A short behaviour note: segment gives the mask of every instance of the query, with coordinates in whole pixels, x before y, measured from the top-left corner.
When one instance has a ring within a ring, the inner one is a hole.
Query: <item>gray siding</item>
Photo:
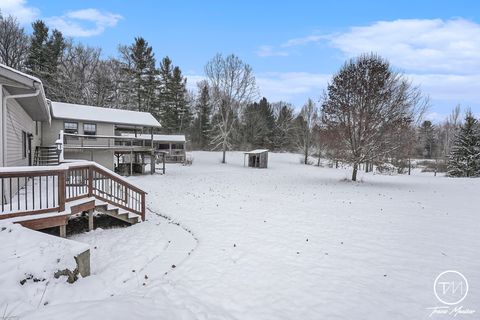
[[[74,122],[78,123],[78,134],[84,134],[83,130],[83,126],[84,122],[72,120],[52,119],[51,124],[45,123],[42,124],[43,140],[42,139],[43,146],[47,146],[54,145],[59,136],[60,131],[64,129],[64,122]],[[114,125],[110,123],[95,123],[97,126],[97,135],[105,135],[114,136]],[[105,139],[99,139],[97,144],[105,144]],[[95,140],[88,140],[89,145],[95,144]],[[70,138],[69,143],[74,144],[72,140]],[[88,123],[93,123],[91,122],[85,122]]]
[[[71,159],[94,161],[102,165],[111,170],[114,170],[114,152],[111,150],[67,150],[64,154],[64,159],[67,160],[73,160]],[[43,123],[42,127],[43,139],[43,145],[46,146],[54,145],[59,136],[60,131],[64,129],[64,122],[78,122],[78,134],[84,134],[83,129],[83,122],[81,121],[57,119],[52,119],[51,124]],[[110,123],[96,123],[97,127],[96,135],[103,135],[114,136],[114,125]],[[88,145],[93,145],[98,144],[105,145],[106,141],[105,139],[96,139],[98,140],[88,139]],[[68,145],[74,145],[79,143],[78,140],[73,140],[71,137],[68,141]],[[93,122],[85,122],[89,124]]]
[[[6,166],[24,166],[28,165],[28,157],[23,157],[22,135],[22,131],[33,135],[32,144],[32,162],[33,160],[33,155],[35,151],[35,147],[40,145],[41,139],[41,132],[40,123],[37,132],[36,127],[37,123],[31,119],[31,118],[19,104],[14,100],[10,99],[7,101],[6,116]]]

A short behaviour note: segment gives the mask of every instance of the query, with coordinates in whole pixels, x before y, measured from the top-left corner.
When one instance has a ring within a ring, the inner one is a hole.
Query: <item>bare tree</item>
[[[322,121],[328,129],[338,135],[342,146],[346,151],[343,155],[345,161],[353,165],[352,180],[356,182],[359,163],[370,162],[381,163],[386,161],[391,153],[402,146],[402,142],[398,138],[412,122],[418,122],[428,106],[428,99],[422,95],[420,89],[414,86],[400,74],[392,70],[388,62],[375,54],[367,54],[348,61],[334,77],[328,87],[322,107]]]
[[[223,154],[222,163],[226,163],[226,152],[231,146],[231,139],[239,116],[245,106],[253,100],[257,93],[257,89],[254,75],[250,66],[233,54],[225,57],[218,53],[213,59],[209,61],[205,67],[205,72],[211,91],[211,95],[216,121],[214,125],[216,134],[213,137],[212,143],[215,149],[221,147]]]
[[[29,39],[23,28],[21,28],[16,18],[11,16],[3,17],[0,11],[0,62],[10,67],[22,70],[24,66],[28,53]]]
[[[65,51],[61,59],[59,70],[59,72],[61,79],[59,82],[59,89],[62,93],[66,102],[85,104],[89,105],[95,103],[95,98],[93,90],[95,73],[100,62],[100,57],[101,49],[89,47],[82,44],[73,44],[71,41],[66,43]]]
[[[317,123],[318,119],[318,110],[314,102],[310,99],[308,99],[307,103],[303,106],[299,114],[296,119],[297,147],[301,151],[304,158],[304,164],[308,164],[308,158],[311,153],[314,143],[315,137],[314,133],[314,129]]]

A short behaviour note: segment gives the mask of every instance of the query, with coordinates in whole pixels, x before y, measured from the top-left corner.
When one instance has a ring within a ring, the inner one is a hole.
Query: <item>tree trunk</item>
[[[304,164],[306,165],[308,162],[308,152],[305,152],[304,157]]]
[[[318,159],[317,166],[320,167],[321,161],[320,153],[319,152]]]
[[[227,146],[225,142],[224,141],[222,150],[223,152],[222,163],[225,164],[226,162],[226,152]]]
[[[353,165],[352,180],[352,181],[356,181],[357,179],[358,163],[354,163]]]

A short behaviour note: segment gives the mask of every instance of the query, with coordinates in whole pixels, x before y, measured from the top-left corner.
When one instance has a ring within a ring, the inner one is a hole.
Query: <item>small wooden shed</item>
[[[254,150],[247,152],[244,153],[244,167],[246,164],[246,159],[248,156],[248,167],[259,168],[267,168],[268,166],[268,150],[266,149],[256,149],[258,150]]]

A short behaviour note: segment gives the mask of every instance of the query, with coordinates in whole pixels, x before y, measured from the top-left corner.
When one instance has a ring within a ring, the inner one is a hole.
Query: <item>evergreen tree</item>
[[[32,24],[33,32],[31,39],[30,49],[28,55],[26,64],[28,72],[40,78],[43,83],[47,97],[53,100],[62,100],[63,95],[58,82],[59,76],[58,69],[61,58],[65,49],[65,40],[61,32],[55,29],[52,32],[49,36],[49,29],[42,20],[37,20]]]
[[[273,142],[273,137],[275,124],[275,120],[272,107],[266,98],[262,98],[257,104],[257,102],[247,105],[243,114],[243,126],[242,130],[243,134],[243,140],[244,148],[272,148]]]
[[[420,136],[421,142],[420,140],[421,148],[421,155],[426,157],[426,158],[430,159],[436,154],[437,148],[437,144],[436,129],[434,125],[433,125],[431,121],[426,120],[422,124],[420,130]]]
[[[133,92],[132,92],[135,104],[135,109],[138,111],[150,112],[155,99],[157,84],[157,70],[155,66],[155,60],[153,50],[152,48],[145,39],[141,37],[136,37],[134,43],[129,48],[130,57],[133,64],[130,72],[133,76]]]
[[[187,95],[186,82],[186,78],[184,78],[180,69],[178,66],[173,66],[171,59],[169,57],[165,57],[161,63],[159,72],[160,78],[160,90],[156,112],[162,124],[162,130],[167,133],[183,133],[190,125],[192,114]]]
[[[480,175],[480,132],[478,122],[473,116],[471,112],[467,112],[465,122],[461,127],[456,138],[449,158],[448,169],[448,175],[454,177],[472,177]]]
[[[294,126],[294,108],[284,102],[280,102],[275,104],[274,103],[275,123],[273,138],[273,149],[283,151],[292,150],[293,144],[292,138],[295,127]]]
[[[210,143],[212,126],[211,121],[212,106],[211,105],[208,83],[203,81],[198,84],[198,89],[200,93],[197,100],[195,108],[196,112],[196,117],[193,123],[192,137],[192,141],[196,147],[204,151]]]

